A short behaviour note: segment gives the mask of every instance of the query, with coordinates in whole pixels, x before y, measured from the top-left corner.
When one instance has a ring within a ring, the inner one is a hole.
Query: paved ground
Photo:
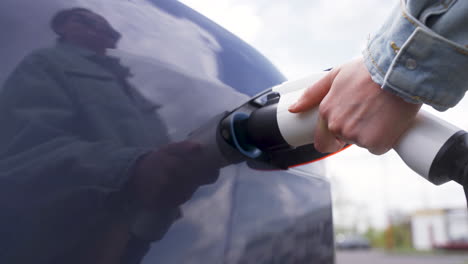
[[[415,254],[387,254],[381,251],[373,250],[368,251],[336,251],[336,264],[468,264],[468,254],[463,255],[459,254],[455,255],[453,254],[443,255],[439,254],[435,255]]]

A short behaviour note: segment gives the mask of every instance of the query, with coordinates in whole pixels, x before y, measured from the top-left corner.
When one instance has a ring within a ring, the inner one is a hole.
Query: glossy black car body
[[[117,49],[109,52],[128,66],[133,76],[131,82],[146,98],[159,106],[157,111],[166,124],[170,141],[175,142],[185,139],[189,133],[224,111],[228,111],[244,103],[252,96],[283,81],[283,77],[270,62],[251,47],[224,29],[179,2],[170,0],[99,1],[95,0],[71,1],[47,0],[39,1],[17,0],[1,0],[0,5],[0,29],[2,33],[0,48],[0,83],[4,82],[23,57],[35,49],[53,46],[56,38],[49,26],[50,18],[59,10],[78,6],[90,9],[106,18],[122,35]],[[152,242],[141,254],[140,263],[306,263],[326,264],[334,262],[334,251],[330,187],[321,164],[315,164],[285,171],[263,171],[250,169],[244,162],[222,168],[218,179],[214,184],[201,187],[190,200],[182,206],[183,216],[173,223],[161,239]],[[0,260],[11,248],[10,241],[0,234]],[[2,196],[0,206],[5,207],[8,203],[13,209],[19,202],[16,198],[6,201],[8,197]],[[6,186],[9,180],[2,176],[7,171],[0,171],[0,185]],[[5,208],[0,208],[0,218],[6,217]],[[104,252],[108,245],[104,243],[97,245]],[[86,215],[86,207],[78,212]],[[45,244],[49,237],[40,237]],[[125,248],[115,254],[124,254]]]

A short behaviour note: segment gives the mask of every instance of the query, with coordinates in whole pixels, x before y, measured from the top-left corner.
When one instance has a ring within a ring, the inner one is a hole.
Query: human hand
[[[219,174],[219,168],[215,167],[203,154],[204,151],[201,145],[187,141],[172,143],[164,146],[155,151],[150,152],[138,160],[135,166],[135,171],[132,180],[133,193],[136,195],[136,199],[143,208],[151,209],[162,208],[173,208],[178,206],[190,199],[193,194],[201,185],[213,183],[217,178]]]
[[[296,113],[303,112],[319,106],[319,119],[316,125],[314,135],[314,147],[321,152],[335,152],[342,148],[345,143],[355,144],[361,147],[368,149],[371,153],[379,155],[389,151],[396,143],[399,138],[408,128],[422,105],[408,103],[401,98],[387,91],[381,89],[372,79],[361,58],[335,68],[319,81],[308,88],[298,101],[289,108],[289,112]]]

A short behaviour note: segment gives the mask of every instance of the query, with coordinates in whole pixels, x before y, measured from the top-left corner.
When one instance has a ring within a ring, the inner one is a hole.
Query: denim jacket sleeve
[[[465,27],[468,23],[468,1],[446,0],[401,0],[400,6],[394,9],[393,13],[374,37],[370,39],[367,47],[363,52],[365,63],[374,81],[382,86],[382,88],[403,97],[407,102],[428,104],[441,112],[456,105],[463,97],[468,87],[468,75],[466,71],[468,67],[468,31]]]

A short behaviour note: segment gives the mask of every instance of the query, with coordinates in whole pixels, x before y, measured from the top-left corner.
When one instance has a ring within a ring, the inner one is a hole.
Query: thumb
[[[321,79],[305,90],[305,91],[302,95],[298,100],[298,101],[289,107],[288,110],[293,113],[297,113],[306,111],[311,109],[319,105],[322,100],[327,94],[332,84],[334,79],[338,72],[338,70],[332,70],[326,75]]]

